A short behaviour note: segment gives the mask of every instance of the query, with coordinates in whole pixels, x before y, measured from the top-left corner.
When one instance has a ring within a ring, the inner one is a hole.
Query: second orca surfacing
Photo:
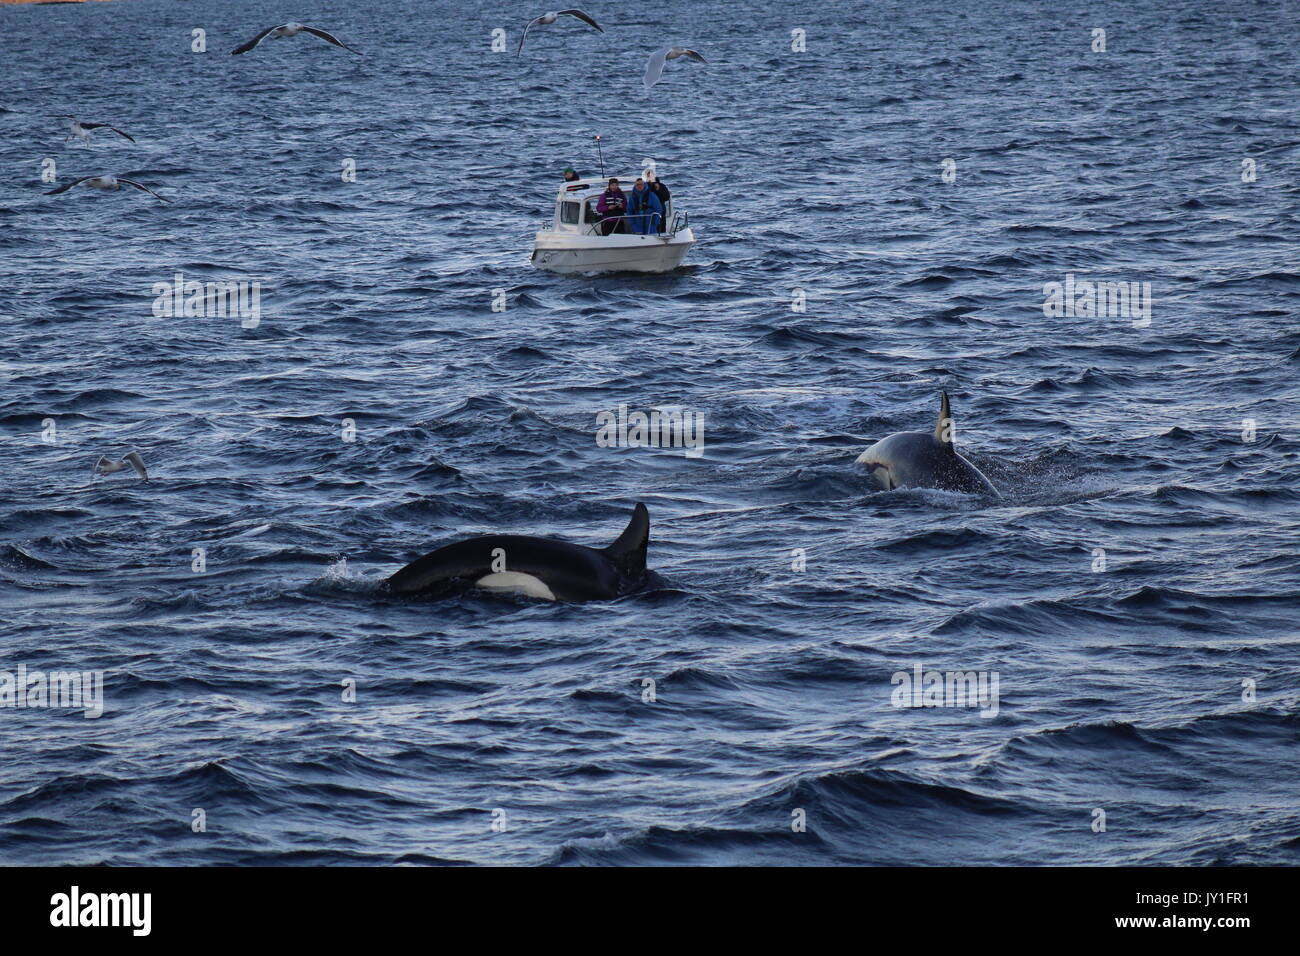
[[[648,510],[639,502],[626,529],[613,544],[600,550],[555,539],[518,535],[489,535],[462,540],[434,550],[397,571],[381,585],[381,592],[393,596],[440,597],[472,587],[490,591],[510,592],[548,600],[574,602],[611,599],[662,585],[662,578],[646,568],[649,527]]]
[[[941,393],[939,418],[933,433],[913,432],[896,433],[878,441],[860,455],[856,462],[866,466],[883,490],[903,488],[931,488],[977,494],[1000,498],[1000,493],[977,467],[957,452],[953,440],[953,423],[947,391]]]

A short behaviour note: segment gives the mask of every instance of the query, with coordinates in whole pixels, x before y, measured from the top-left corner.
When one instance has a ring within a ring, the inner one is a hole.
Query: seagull
[[[148,474],[141,456],[135,451],[131,451],[119,460],[113,460],[105,456],[101,456],[95,466],[92,476],[111,474],[131,466],[143,480],[148,481]]]
[[[684,56],[701,63],[708,63],[698,52],[687,48],[679,47],[667,47],[657,51],[650,56],[643,79],[644,85],[647,90],[659,82],[666,60],[673,59]]]
[[[569,15],[579,19],[590,25],[598,31],[603,33],[604,31],[595,20],[581,10],[570,9],[547,13],[532,20],[526,27],[516,51],[517,56],[521,50],[528,32],[533,25],[547,25],[555,23],[560,15]]]
[[[65,184],[44,194],[49,195],[55,195],[66,191],[80,185],[102,190],[117,189],[124,184],[148,193],[165,202],[173,201],[163,197],[137,182],[128,179],[115,177],[110,175],[93,177],[83,177]]]
[[[85,123],[77,121],[74,116],[66,114],[52,114],[54,118],[68,119],[70,132],[64,142],[70,142],[75,139],[80,139],[85,145],[89,146],[92,137],[89,131],[93,129],[106,128],[134,143],[134,138],[125,132],[108,124],[98,123]]]
[[[314,35],[332,44],[343,48],[359,55],[359,51],[354,50],[332,35],[322,30],[296,23],[291,22],[282,25],[269,28],[263,31],[251,40],[231,51],[231,55],[243,54],[255,48],[267,38],[277,38],[292,37],[304,32]]]

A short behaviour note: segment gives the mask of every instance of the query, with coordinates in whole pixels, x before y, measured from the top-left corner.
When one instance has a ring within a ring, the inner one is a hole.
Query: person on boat
[[[582,188],[580,184],[581,176],[571,167],[566,167],[563,173],[564,181],[568,184],[565,191],[574,191]]]
[[[627,210],[627,195],[621,191],[617,178],[610,178],[608,187],[601,196],[597,206],[597,212],[602,216],[601,227],[602,235],[607,236],[616,232],[621,233],[627,232],[624,218]]]
[[[666,222],[668,211],[668,206],[671,194],[667,186],[655,176],[649,180],[649,187],[657,197],[662,207],[663,216]]]
[[[663,208],[655,192],[642,179],[638,178],[630,197],[629,214],[633,232],[644,235],[659,232]]]

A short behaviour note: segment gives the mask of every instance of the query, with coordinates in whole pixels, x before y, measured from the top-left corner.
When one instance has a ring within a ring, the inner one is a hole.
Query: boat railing
[[[611,221],[623,221],[625,225],[624,233],[639,234],[634,227],[632,220],[636,220],[635,225],[641,225],[643,220],[652,219],[651,227],[662,224],[663,216],[659,213],[643,213],[618,216],[604,216],[597,220],[587,222],[583,235],[600,236],[606,235],[603,228],[604,224]],[[666,233],[673,236],[678,230],[683,219],[683,215],[678,215],[671,230]],[[656,228],[653,234],[662,235],[666,232]],[[648,235],[653,233],[643,233]]]

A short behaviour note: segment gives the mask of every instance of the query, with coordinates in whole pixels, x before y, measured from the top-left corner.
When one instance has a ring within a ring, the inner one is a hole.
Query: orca
[[[861,454],[856,461],[866,466],[883,490],[901,488],[931,488],[977,494],[1000,498],[1000,493],[975,465],[958,453],[953,442],[953,425],[948,394],[942,390],[939,418],[933,433],[913,432],[896,433],[878,441]]]
[[[425,554],[393,574],[380,587],[381,592],[392,596],[440,597],[472,587],[493,591],[511,592],[548,600],[570,602],[611,599],[663,584],[662,578],[645,567],[650,525],[645,504],[638,503],[626,528],[614,543],[601,550],[554,539],[517,535],[488,535],[458,541]]]

